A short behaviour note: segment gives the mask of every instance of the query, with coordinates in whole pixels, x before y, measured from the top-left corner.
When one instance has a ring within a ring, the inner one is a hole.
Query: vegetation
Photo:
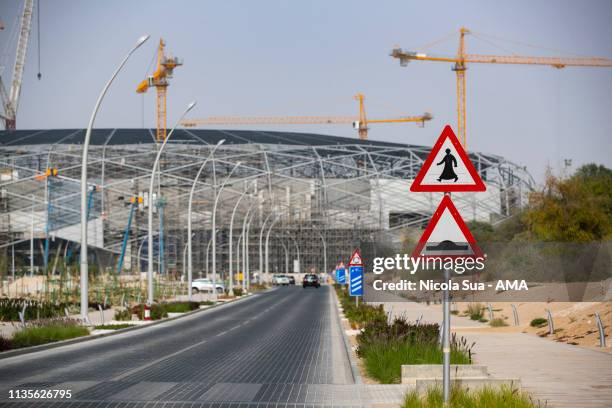
[[[185,301],[183,302],[175,302],[165,303],[161,304],[166,313],[184,313],[192,311],[198,309],[200,304],[197,302],[193,302]]]
[[[131,327],[133,327],[133,325],[125,323],[123,324],[112,324],[98,325],[94,326],[94,329],[99,330],[117,330],[126,328]]]
[[[150,314],[151,320],[158,320],[164,318],[168,316],[166,310],[162,304],[155,303],[151,305]],[[141,304],[133,306],[131,312],[137,315],[140,320],[144,320],[144,304]]]
[[[493,327],[501,327],[508,326],[508,325],[504,319],[502,318],[493,318],[489,323],[490,326]]]
[[[385,321],[373,321],[368,323],[357,337],[358,345],[357,355],[363,359],[365,369],[368,375],[382,383],[399,383],[401,379],[401,365],[406,364],[442,364],[443,354],[439,342],[439,326],[435,324],[411,324],[401,317],[389,324]],[[468,345],[466,340],[453,335],[451,339],[451,364],[471,364],[471,349],[473,345]]]
[[[546,318],[538,317],[539,318],[535,318],[530,322],[530,326],[536,328],[540,328],[545,326],[548,324],[548,320]]]
[[[364,327],[367,323],[376,322],[386,322],[387,318],[382,305],[376,306],[371,306],[361,302],[358,307],[356,304],[355,299],[349,296],[346,287],[342,285],[335,285],[335,289],[343,309],[344,314],[353,328],[359,328]]]
[[[37,322],[36,325],[30,326],[18,331],[13,335],[12,339],[8,340],[11,349],[34,346],[88,335],[90,329],[79,325],[77,321],[66,319],[52,319],[54,320]]]
[[[233,289],[234,295],[238,297],[241,296],[243,296],[243,292],[242,288],[238,287],[237,287]]]
[[[25,320],[46,319],[64,316],[64,308],[70,306],[62,303],[56,304],[46,301],[41,302],[36,300],[23,298],[0,298],[0,321],[19,321],[19,313],[23,311],[24,305],[26,305],[25,314]]]
[[[459,387],[452,387],[450,397],[450,403],[445,406],[443,402],[443,396],[440,388],[430,388],[425,395],[421,396],[416,391],[412,391],[407,394],[404,401],[403,408],[444,408],[442,407],[454,408],[537,408],[541,406],[539,402],[532,399],[528,394],[506,386],[495,388],[488,387],[474,391]]]
[[[132,319],[132,310],[130,309],[124,309],[122,310],[116,310],[114,316],[114,320],[121,321],[131,321]]]
[[[469,316],[471,320],[481,321],[484,317],[485,306],[479,303],[470,303],[465,313]]]
[[[215,304],[215,302],[213,301],[208,300],[204,301],[200,301],[199,304],[201,306],[211,306]]]

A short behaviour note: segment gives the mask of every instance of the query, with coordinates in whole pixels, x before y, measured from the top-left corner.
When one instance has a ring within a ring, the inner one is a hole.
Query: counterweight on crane
[[[465,35],[472,33],[466,28],[462,27],[459,32],[459,44],[457,56],[439,56],[411,51],[405,51],[400,48],[393,49],[390,55],[394,58],[399,59],[401,66],[406,66],[411,60],[449,62],[454,63],[452,70],[456,72],[457,112],[457,127],[460,140],[464,147],[466,147],[466,75],[467,63],[506,64],[541,65],[547,65],[559,69],[567,67],[612,67],[612,60],[598,57],[538,57],[514,55],[491,55],[467,54],[465,46]]]
[[[165,43],[163,39],[160,39],[157,54],[157,66],[155,72],[139,84],[136,90],[137,93],[145,93],[151,87],[155,87],[157,92],[156,107],[157,130],[156,137],[158,142],[162,142],[166,139],[167,121],[167,88],[169,84],[168,79],[172,78],[174,68],[183,65],[178,58],[165,55]]]

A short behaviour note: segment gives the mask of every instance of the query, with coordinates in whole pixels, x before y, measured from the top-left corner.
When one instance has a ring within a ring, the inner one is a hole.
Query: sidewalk
[[[458,334],[467,338],[469,342],[475,342],[475,363],[487,365],[490,373],[496,377],[516,377],[521,378],[523,389],[554,408],[570,407],[575,408],[612,407],[612,354],[556,342],[521,333],[504,332],[483,330],[486,326],[463,317],[451,316],[451,330],[457,328]],[[441,305],[430,306],[408,302],[388,302],[384,304],[386,311],[391,312],[393,316],[403,316],[413,321],[423,315],[423,322],[441,323],[442,317]]]

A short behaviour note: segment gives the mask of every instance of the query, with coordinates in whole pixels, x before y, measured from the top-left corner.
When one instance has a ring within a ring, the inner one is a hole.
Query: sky
[[[431,112],[435,118],[422,129],[411,123],[372,125],[369,136],[373,140],[432,145],[446,123],[456,126],[455,76],[450,63],[416,61],[403,68],[388,54],[396,44],[405,49],[452,55],[457,51],[459,27],[464,26],[476,33],[466,38],[467,53],[548,56],[596,56],[612,58],[612,2],[604,0],[480,1],[330,1],[232,0],[206,1],[40,0],[40,81],[36,77],[38,70],[38,25],[35,13],[17,120],[18,129],[85,128],[100,90],[139,36],[150,33],[151,39],[134,54],[111,87],[94,126],[101,128],[155,126],[155,95],[152,89],[145,96],[134,93],[137,84],[150,72],[159,37],[165,38],[168,52],[184,60],[184,65],[176,69],[168,91],[168,124],[174,123],[190,101],[198,101],[191,118],[219,115],[258,116],[309,115],[356,115],[358,106],[352,95],[360,91],[366,95],[366,114],[373,119]],[[545,66],[470,64],[467,73],[467,149],[501,156],[524,167],[541,183],[549,166],[555,174],[567,173],[588,162],[612,166],[612,114],[612,68],[568,68],[560,70]],[[8,84],[14,58],[14,44],[9,35],[24,1],[4,0],[0,4],[0,17],[6,27],[0,34],[4,82]],[[251,129],[300,131],[351,137],[358,137],[350,125],[250,127]],[[564,170],[564,159],[572,159],[572,167]]]

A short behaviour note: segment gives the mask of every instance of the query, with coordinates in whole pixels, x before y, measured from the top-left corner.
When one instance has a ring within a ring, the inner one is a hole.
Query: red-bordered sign
[[[442,258],[471,258],[484,257],[483,253],[448,195],[445,195],[440,203],[411,256],[415,257]],[[440,221],[445,213],[448,213],[443,220],[442,223]],[[439,232],[440,228],[444,229]]]
[[[360,251],[359,249],[355,249],[349,261],[348,266],[363,266],[363,263]]]
[[[412,184],[409,190],[415,192],[476,192],[485,191],[486,187],[452,129],[449,125],[446,125]],[[441,153],[443,146],[445,149],[445,153]],[[440,167],[443,163],[444,167]]]

